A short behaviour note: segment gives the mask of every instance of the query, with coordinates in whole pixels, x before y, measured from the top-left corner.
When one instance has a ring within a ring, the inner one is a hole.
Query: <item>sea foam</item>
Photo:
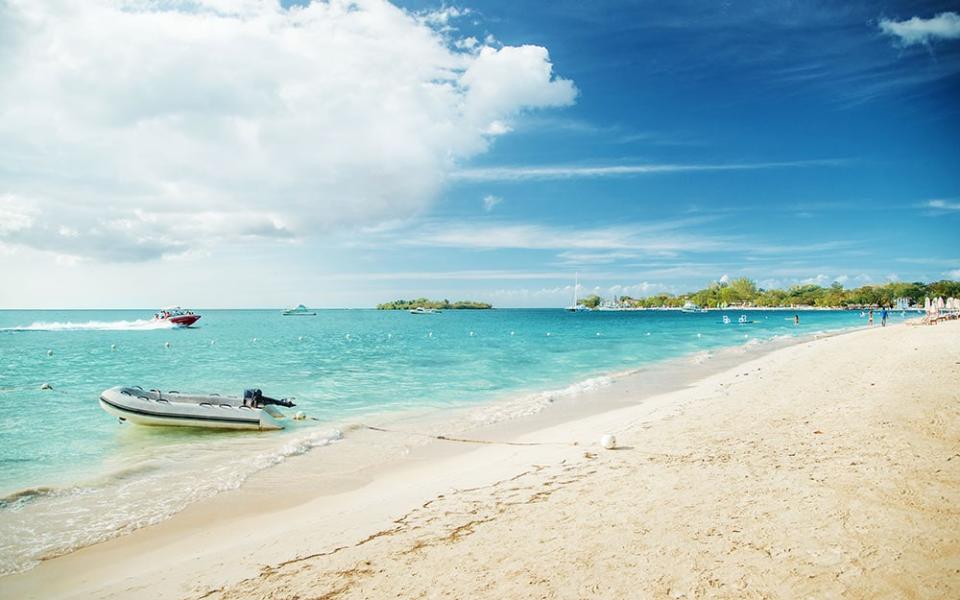
[[[175,327],[174,323],[152,319],[144,319],[142,320],[134,320],[71,322],[35,322],[26,326],[2,328],[6,331],[141,331],[159,329],[169,329]]]

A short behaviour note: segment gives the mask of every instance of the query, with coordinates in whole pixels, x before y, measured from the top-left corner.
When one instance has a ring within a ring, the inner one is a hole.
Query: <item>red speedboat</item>
[[[177,307],[169,307],[162,310],[155,314],[154,318],[159,321],[169,322],[179,327],[189,327],[202,317],[190,311]]]

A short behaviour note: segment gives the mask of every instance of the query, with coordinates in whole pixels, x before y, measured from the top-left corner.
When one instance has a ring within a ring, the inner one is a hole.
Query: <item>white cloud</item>
[[[483,199],[483,206],[485,211],[488,212],[492,211],[494,207],[501,203],[503,199],[501,197],[493,195],[486,195]]]
[[[32,204],[27,202],[12,195],[0,195],[0,235],[14,233],[31,228],[33,225],[35,217],[38,211]]]
[[[608,288],[607,293],[608,296],[629,296],[635,298],[643,297],[660,292],[667,291],[669,288],[661,283],[654,283],[645,281],[631,285],[614,285]]]
[[[934,199],[928,201],[925,205],[926,207],[942,211],[960,211],[960,203],[938,199]]]
[[[673,256],[683,253],[725,250],[737,247],[727,238],[684,230],[691,224],[702,222],[699,218],[622,226],[579,227],[542,225],[527,223],[493,223],[485,224],[450,222],[433,222],[405,232],[391,239],[391,243],[420,246],[482,249],[486,250],[507,249],[582,251],[627,250],[650,255]],[[559,257],[568,260],[577,258],[576,252],[572,254],[561,253]]]
[[[948,271],[947,271],[943,274],[952,279],[960,279],[960,268],[956,269],[955,269]]]
[[[36,3],[16,0],[0,4],[0,195],[31,199],[33,213],[20,212],[0,230],[5,242],[101,260],[142,260],[173,255],[239,239],[292,239],[347,226],[370,225],[415,214],[430,203],[460,163],[487,150],[491,138],[509,132],[510,122],[526,110],[572,104],[577,92],[572,82],[554,76],[547,49],[533,45],[493,47],[453,37],[449,23],[470,11],[453,7],[415,16],[381,0],[315,2],[286,10],[271,0],[225,3],[218,0],[113,2],[66,0]],[[50,237],[65,226],[78,235]]]
[[[557,256],[562,259],[565,264],[607,264],[628,259],[640,258],[642,255],[636,252],[620,251],[605,251],[603,252],[562,252]]]
[[[832,159],[815,160],[748,163],[713,164],[648,164],[591,166],[557,165],[526,167],[505,166],[499,167],[460,169],[452,174],[453,178],[468,181],[508,181],[611,177],[665,173],[757,170],[765,169],[834,166],[842,165],[844,161]]]
[[[952,12],[944,12],[928,19],[915,17],[902,21],[883,19],[879,22],[879,28],[885,34],[896,37],[899,45],[908,46],[919,44],[928,45],[931,41],[940,39],[944,40],[960,38],[960,14]]]

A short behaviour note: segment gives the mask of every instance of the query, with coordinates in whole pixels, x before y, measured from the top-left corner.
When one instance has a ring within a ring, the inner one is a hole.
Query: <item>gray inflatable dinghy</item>
[[[105,411],[121,420],[141,425],[201,427],[206,428],[268,430],[284,429],[280,421],[284,416],[276,407],[295,407],[294,402],[283,399],[279,400],[263,396],[260,389],[246,389],[243,397],[179,393],[174,391],[145,390],[138,386],[117,386],[101,392],[99,403]]]

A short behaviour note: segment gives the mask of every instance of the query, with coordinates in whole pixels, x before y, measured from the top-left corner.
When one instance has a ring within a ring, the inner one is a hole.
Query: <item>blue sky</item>
[[[892,280],[960,279],[960,18],[951,2],[796,3],[792,2],[553,2],[399,3],[399,9],[367,1],[339,13],[306,5],[233,14],[200,4],[151,12],[146,37],[162,32],[172,18],[189,24],[217,53],[262,44],[261,52],[235,64],[198,64],[195,55],[156,57],[160,40],[118,67],[101,33],[73,34],[88,10],[77,6],[50,14],[0,13],[0,33],[11,32],[8,56],[17,57],[20,26],[29,23],[85,55],[54,86],[16,72],[7,85],[21,84],[21,98],[0,105],[1,156],[15,159],[0,170],[0,217],[0,267],[21,283],[0,291],[0,306],[148,306],[171,303],[205,306],[363,306],[414,295],[487,300],[499,306],[559,306],[569,301],[575,271],[587,292],[640,295],[693,290],[721,277],[749,276],[767,287],[840,281],[849,286]],[[292,40],[284,24],[308,17],[312,36]],[[100,20],[129,32],[129,14],[111,13]],[[310,85],[300,105],[288,100],[306,76]],[[111,288],[125,281],[136,290],[117,297]],[[343,34],[343,45],[315,45]],[[440,93],[430,87],[437,81],[454,81]],[[37,120],[29,136],[17,127]],[[406,88],[432,91],[407,97]]]

